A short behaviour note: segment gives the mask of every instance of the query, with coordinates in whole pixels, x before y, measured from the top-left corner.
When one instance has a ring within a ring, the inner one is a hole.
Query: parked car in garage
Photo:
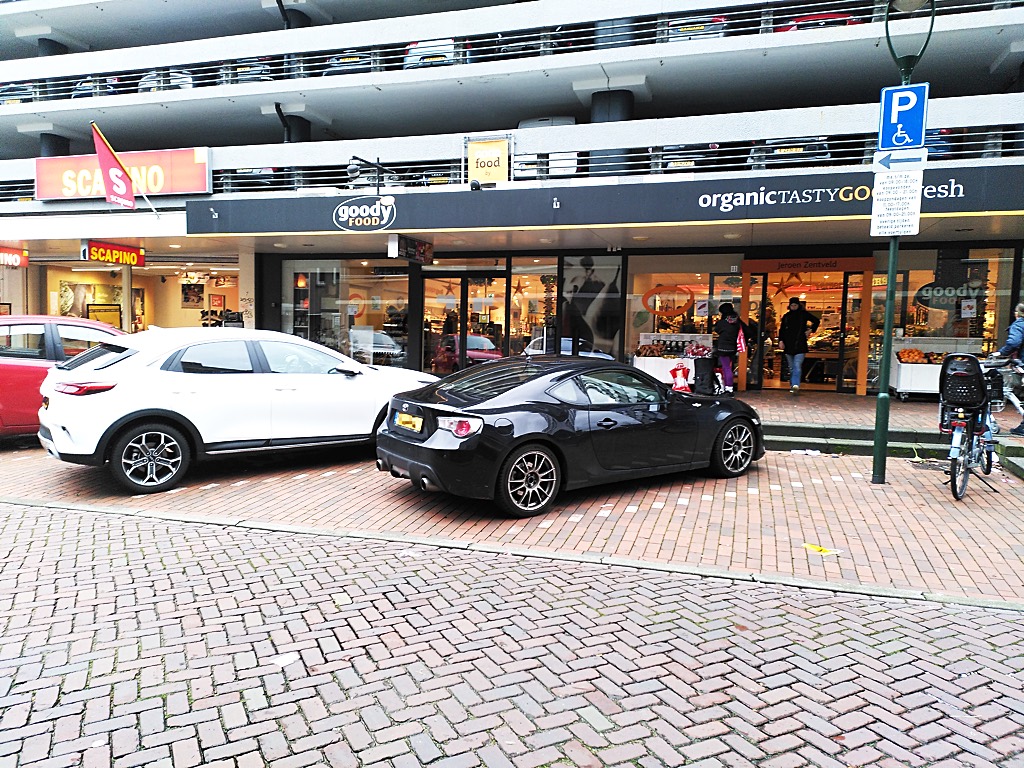
[[[490,57],[483,53],[483,58],[514,58],[565,52],[581,46],[585,42],[584,33],[580,28],[566,25],[558,25],[554,27],[538,30],[528,30],[504,32],[497,33],[492,45],[493,53]]]
[[[674,42],[706,37],[724,37],[728,27],[728,20],[726,16],[719,14],[706,14],[675,17],[667,17],[659,19],[656,29],[656,42]]]
[[[408,478],[417,489],[441,491],[468,498],[493,499],[504,512],[515,517],[537,516],[551,509],[561,491],[616,481],[705,468],[722,477],[740,476],[765,453],[761,422],[757,412],[742,401],[680,393],[631,366],[593,358],[544,356],[524,358],[519,356],[466,369],[418,390],[394,396],[377,436],[377,468],[398,477]]]
[[[700,144],[678,144],[649,148],[651,156],[651,170],[656,173],[663,172],[691,171],[701,167],[714,166],[719,158],[720,144],[712,142]]]
[[[755,142],[748,154],[747,163],[751,168],[762,169],[776,165],[811,165],[829,161],[832,157],[827,137],[819,136],[817,137],[775,138],[760,142]]]
[[[39,428],[38,413],[41,402],[40,386],[48,370],[57,363],[73,359],[76,355],[102,342],[124,335],[122,331],[106,323],[75,317],[40,315],[0,316],[0,421],[0,435],[34,434]]]
[[[585,160],[585,153],[571,152],[554,152],[550,153],[529,153],[517,154],[513,160],[512,175],[514,179],[538,179],[576,175],[582,171]],[[523,120],[518,123],[518,129],[525,129],[576,125],[575,117],[569,116],[547,116]]]
[[[36,97],[35,85],[28,83],[9,83],[7,84],[0,84],[0,105],[15,104],[34,101]]]
[[[324,64],[322,76],[327,76],[375,71],[381,69],[380,58],[375,50],[362,50],[354,49],[344,51],[328,58]]]
[[[452,38],[442,39],[411,43],[406,46],[403,59],[403,69],[410,69],[437,66],[453,65],[472,61],[472,47],[470,43],[457,41]]]
[[[119,77],[111,76],[99,77],[91,76],[75,82],[70,94],[71,99],[99,96],[115,95],[123,90],[125,85]]]
[[[50,371],[41,386],[39,440],[48,453],[64,462],[108,467],[116,481],[135,494],[167,490],[180,483],[192,463],[218,456],[372,442],[392,396],[433,381],[435,376],[400,368],[369,366],[319,344],[284,333],[244,328],[157,328],[101,344]]]
[[[816,12],[792,17],[782,24],[775,27],[774,32],[783,32],[840,26],[857,25],[865,22],[849,13],[837,12]]]
[[[152,71],[146,74],[139,80],[138,92],[150,92],[193,88],[195,81],[194,75],[190,70],[182,69],[163,69]]]

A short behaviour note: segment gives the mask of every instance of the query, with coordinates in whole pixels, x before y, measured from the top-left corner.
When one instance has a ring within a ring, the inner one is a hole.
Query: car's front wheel
[[[190,465],[191,453],[187,440],[179,430],[164,424],[147,423],[132,427],[118,438],[113,447],[110,457],[110,469],[113,476],[122,486],[135,493],[151,493],[168,490],[178,484]]]
[[[735,477],[744,473],[752,462],[756,445],[756,438],[752,424],[743,418],[736,418],[726,423],[718,435],[712,448],[711,461],[711,468],[716,475],[722,477]]]
[[[496,499],[500,507],[511,516],[522,518],[546,513],[553,505],[561,486],[561,473],[558,461],[553,452],[544,446],[535,444],[521,447],[508,456],[499,471]]]

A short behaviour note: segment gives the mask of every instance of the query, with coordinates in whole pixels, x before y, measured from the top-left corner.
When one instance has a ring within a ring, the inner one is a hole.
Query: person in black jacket
[[[748,338],[747,328],[739,317],[731,303],[724,303],[719,306],[720,318],[713,327],[713,331],[717,336],[715,344],[717,351],[719,364],[722,370],[723,385],[727,393],[733,392],[734,380],[734,365],[738,350],[738,339],[740,332],[744,332],[744,339]]]
[[[794,297],[790,299],[787,312],[783,316],[780,324],[779,335],[779,347],[785,354],[789,365],[791,384],[790,393],[798,394],[801,382],[803,361],[808,350],[807,337],[818,329],[821,321],[805,309],[798,298]]]

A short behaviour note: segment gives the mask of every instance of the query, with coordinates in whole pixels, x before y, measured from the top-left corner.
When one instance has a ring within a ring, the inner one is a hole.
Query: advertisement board
[[[188,148],[117,153],[131,177],[135,192],[148,195],[207,194],[213,191],[208,148]],[[97,154],[72,156],[40,157],[35,160],[36,185],[35,200],[67,200],[105,197],[104,181]]]

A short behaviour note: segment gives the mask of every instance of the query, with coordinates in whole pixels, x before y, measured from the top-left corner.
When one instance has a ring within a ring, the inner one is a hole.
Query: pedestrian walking
[[[1020,358],[1024,353],[1024,303],[1019,303],[1015,308],[1015,318],[1007,330],[1007,342],[992,355],[999,358],[1007,357]],[[1013,387],[1013,392],[1020,400],[1024,401],[1024,386],[1017,382]],[[1010,430],[1010,434],[1020,437],[1024,437],[1024,419],[1019,425]]]
[[[748,329],[739,317],[734,308],[733,304],[727,302],[720,305],[719,310],[720,317],[713,328],[713,332],[717,335],[715,346],[719,364],[722,371],[723,385],[726,393],[732,393],[734,389],[734,366],[740,346],[739,335],[743,333],[744,341],[748,340]]]
[[[798,298],[790,298],[787,311],[782,318],[779,331],[779,347],[785,354],[790,370],[791,394],[798,394],[802,377],[802,367],[808,348],[807,338],[819,328],[820,320],[805,309]]]

